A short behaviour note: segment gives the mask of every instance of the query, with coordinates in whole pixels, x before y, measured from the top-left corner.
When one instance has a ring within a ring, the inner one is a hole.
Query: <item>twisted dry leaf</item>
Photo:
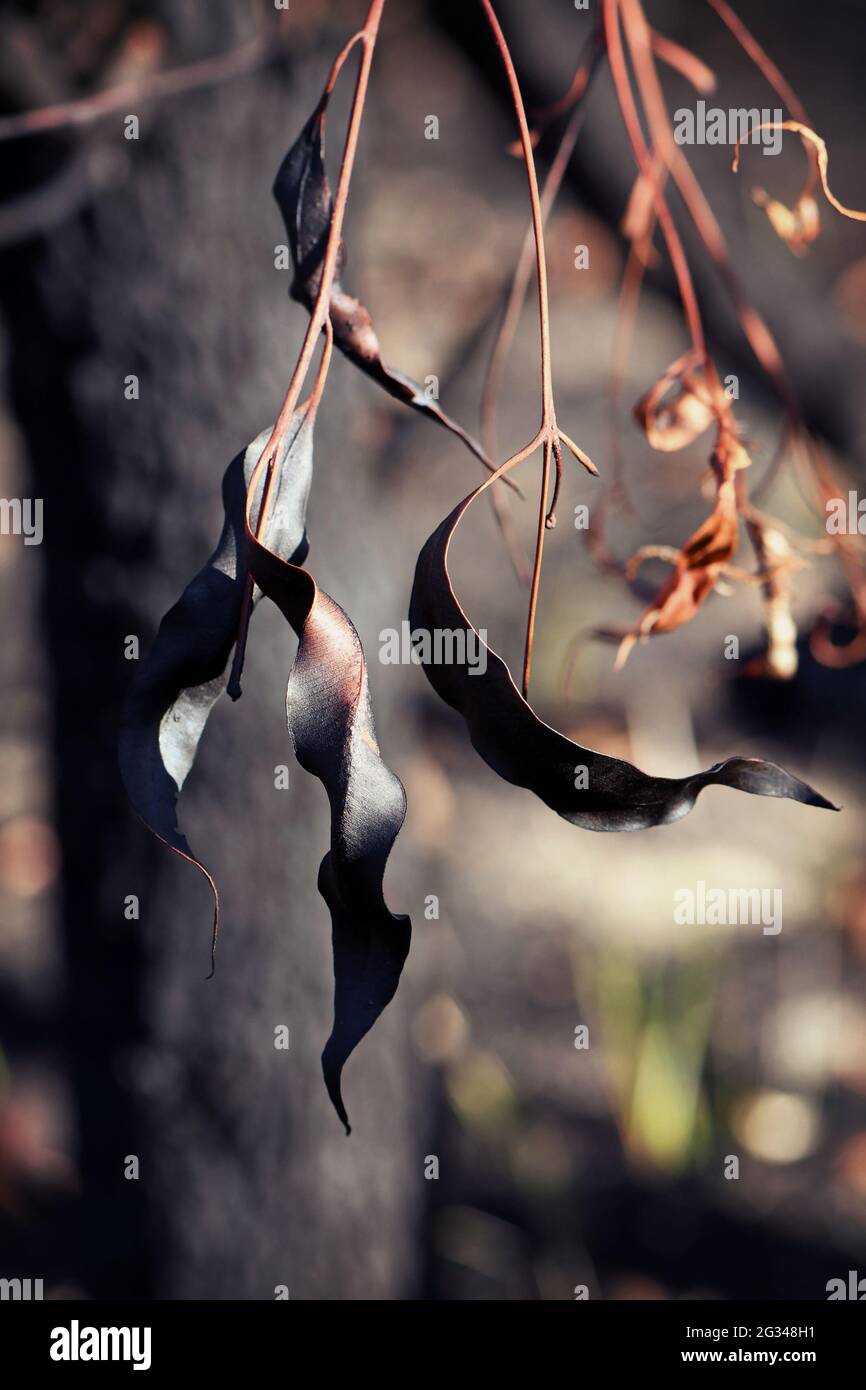
[[[667,370],[633,408],[634,418],[644,433],[651,447],[661,452],[673,452],[685,448],[712,426],[717,413],[710,387],[702,373],[689,373],[681,359]]]
[[[122,707],[119,736],[119,765],[124,786],[135,811],[152,832],[177,853],[194,864],[208,880],[214,896],[213,955],[219,926],[219,894],[212,875],[191,849],[177,822],[178,797],[193,763],[209,714],[226,685],[226,667],[237,637],[248,564],[245,524],[248,488],[271,431],[267,429],[227,466],[222,485],[224,524],[214,553],[163,619],[147,657],[140,664]],[[312,473],[312,422],[303,406],[296,413],[288,430],[266,532],[268,544],[277,552],[302,563],[308,551],[304,520]],[[258,508],[262,494],[261,479],[254,488],[253,503]],[[256,589],[254,603],[262,596]]]
[[[634,831],[675,821],[688,813],[704,786],[723,785],[754,794],[786,798],[827,809],[837,809],[819,793],[772,762],[736,756],[690,777],[677,779],[651,777],[625,761],[581,747],[541,721],[519,691],[505,662],[484,643],[457,600],[448,571],[448,552],[454,532],[474,499],[490,484],[484,483],[456,507],[425,543],[418,558],[410,606],[410,622],[413,630],[463,632],[466,650],[473,650],[470,642],[486,648],[486,669],[474,666],[422,663],[429,681],[438,695],[462,715],[477,753],[502,779],[534,792],[549,807],[572,824],[594,831]]]
[[[799,120],[767,121],[750,128],[749,136],[763,130],[783,130],[799,134],[804,147],[811,157],[809,173],[803,190],[793,208],[788,208],[759,187],[752,190],[753,202],[764,209],[776,233],[796,255],[803,256],[820,233],[820,215],[813,193],[816,173],[826,199],[835,210],[848,219],[866,222],[866,211],[849,208],[839,201],[830,188],[828,178],[829,155],[826,143],[808,124]],[[737,139],[732,160],[732,171],[738,172],[742,140]]]
[[[738,523],[733,484],[729,482],[720,487],[713,510],[678,552],[672,552],[673,570],[655,596],[633,631],[600,635],[619,637],[621,642],[616,665],[619,670],[636,642],[653,634],[669,633],[691,620],[715,588],[726,566],[732,559],[738,544]],[[633,556],[626,569],[626,576],[632,580],[642,560],[658,555],[666,559],[668,553],[657,547],[644,547]]]
[[[299,764],[323,783],[331,808],[331,847],[319,866],[318,887],[331,913],[335,984],[334,1025],[321,1058],[327,1091],[348,1135],[350,1128],[341,1092],[341,1075],[346,1060],[394,996],[410,945],[411,927],[409,916],[392,914],[384,901],[383,878],[387,859],[405,817],[406,799],[402,784],[383,762],[376,741],[364,653],[357,632],[344,611],[322,590],[308,572],[282,560],[248,533],[253,577],[266,595],[275,602],[300,639],[288,684],[286,703],[288,728]]]
[[[273,192],[285,222],[294,271],[290,294],[312,313],[318,292],[333,208],[332,196],[324,163],[324,126],[328,97],[327,93],[284,158],[274,181]],[[336,345],[349,359],[393,397],[429,417],[460,438],[490,472],[494,469],[480,444],[442,410],[437,401],[418,383],[399,370],[385,365],[370,314],[364,305],[341,286],[340,277],[346,261],[345,244],[341,242],[330,297],[330,316]]]
[[[632,579],[645,558],[658,557],[671,560],[674,570],[661,587],[635,627],[628,631],[599,630],[596,636],[620,641],[615,668],[621,669],[635,643],[652,635],[672,632],[693,618],[726,572],[736,552],[739,538],[739,523],[736,474],[750,465],[749,455],[737,438],[732,425],[723,419],[719,424],[718,437],[711,461],[717,484],[716,500],[712,512],[678,551],[665,547],[649,546],[640,548],[626,566],[626,576]]]
[[[753,203],[764,210],[775,233],[795,256],[804,257],[809,248],[817,239],[821,231],[820,215],[817,202],[811,194],[802,194],[792,208],[771,197],[763,188],[754,188],[752,192]]]

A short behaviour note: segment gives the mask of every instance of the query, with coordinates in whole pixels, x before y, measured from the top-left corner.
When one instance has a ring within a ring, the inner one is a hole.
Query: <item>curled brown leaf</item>
[[[711,427],[718,413],[711,388],[704,373],[698,370],[689,370],[690,356],[673,364],[646,393],[634,407],[634,417],[651,447],[661,452],[674,452],[685,448]]]
[[[770,196],[763,188],[755,188],[752,193],[753,200],[764,209],[775,231],[796,255],[803,255],[820,233],[820,215],[813,194],[814,189],[818,180],[828,202],[844,217],[859,221],[866,221],[866,212],[846,207],[833,194],[828,181],[829,156],[826,142],[805,122],[798,120],[764,122],[750,128],[749,135],[765,130],[786,130],[798,133],[810,157],[810,170],[803,190],[793,207],[789,208]],[[742,140],[737,139],[732,162],[733,171],[738,172]]]
[[[750,464],[749,456],[729,423],[722,421],[719,425],[717,444],[711,460],[717,486],[716,499],[712,511],[678,551],[657,547],[646,547],[636,553],[627,567],[627,576],[632,578],[643,559],[660,555],[673,561],[673,572],[661,587],[635,627],[625,632],[606,629],[599,630],[597,636],[620,641],[616,664],[620,669],[636,643],[652,635],[672,632],[691,620],[716,587],[736,553],[740,534],[736,474]]]

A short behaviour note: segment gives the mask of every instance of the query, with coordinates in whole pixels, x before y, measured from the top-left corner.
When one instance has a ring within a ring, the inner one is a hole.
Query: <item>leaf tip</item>
[[[333,1042],[333,1036],[326,1045],[321,1056],[321,1062],[324,1080],[328,1095],[339,1119],[343,1126],[347,1137],[351,1134],[351,1127],[343,1100],[341,1088],[342,1060],[336,1060],[332,1054]]]

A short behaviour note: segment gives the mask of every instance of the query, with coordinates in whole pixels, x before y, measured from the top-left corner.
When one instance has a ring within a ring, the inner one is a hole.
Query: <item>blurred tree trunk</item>
[[[127,806],[116,769],[116,724],[133,666],[124,658],[124,637],[136,634],[145,652],[160,617],[208,554],[220,528],[220,477],[231,456],[276,415],[303,318],[286,299],[287,276],[274,268],[274,245],[285,237],[269,195],[273,173],[326,68],[322,54],[315,61],[274,64],[251,76],[164,103],[139,105],[140,140],[125,141],[122,112],[89,129],[3,147],[7,191],[20,197],[66,173],[84,150],[88,168],[105,170],[105,187],[72,216],[46,217],[44,229],[4,247],[0,260],[0,296],[9,331],[12,396],[31,462],[33,495],[44,498],[44,631],[53,685],[57,820],[63,848],[63,1061],[74,1094],[82,1185],[64,1230],[56,1276],[96,1297],[272,1298],[278,1284],[300,1298],[395,1298],[413,1292],[414,1225],[422,1186],[417,1085],[410,1087],[405,1006],[399,997],[346,1072],[346,1096],[356,1130],[347,1141],[326,1099],[317,1059],[331,1022],[330,924],[314,883],[329,831],[324,794],[291,762],[282,703],[293,644],[275,612],[256,615],[243,700],[213,715],[182,813],[191,842],[213,870],[224,892],[224,925],[214,981],[206,982],[211,911],[207,887],[197,872],[151,840]],[[165,29],[171,65],[224,51],[245,38],[246,8],[215,0],[203,4],[138,4],[134,12]],[[339,545],[350,566],[361,542],[337,530],[319,506],[313,554]],[[371,514],[365,552],[384,543],[384,523]],[[291,764],[290,791],[275,789],[274,767]],[[140,899],[140,922],[125,920],[124,901],[132,893]],[[369,589],[359,584],[353,617],[363,624]],[[274,1029],[289,1026],[290,1051],[275,1050]],[[128,1155],[140,1158],[140,1180],[123,1177]],[[124,379],[139,377],[140,399],[125,399]]]

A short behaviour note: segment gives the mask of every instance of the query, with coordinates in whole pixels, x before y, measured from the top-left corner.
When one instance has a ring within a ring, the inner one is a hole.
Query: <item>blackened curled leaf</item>
[[[219,895],[212,875],[191,849],[178,824],[178,797],[194,761],[210,713],[226,686],[226,668],[238,634],[243,595],[248,572],[248,547],[245,526],[249,484],[272,431],[266,430],[231,461],[221,484],[225,521],[214,552],[163,619],[149,653],[140,663],[124,701],[119,728],[119,762],[122,779],[132,806],[149,829],[177,853],[197,866],[209,881],[214,897],[214,945],[219,923]],[[304,518],[312,474],[312,422],[303,406],[294,415],[279,457],[280,467],[266,530],[267,544],[277,553],[302,563],[308,550]],[[260,506],[263,478],[254,487],[253,508]],[[254,590],[254,605],[262,594]]]
[[[837,809],[822,795],[778,766],[760,759],[733,757],[693,776],[675,779],[649,776],[626,761],[579,746],[539,719],[519,691],[505,662],[485,644],[469,621],[456,596],[448,573],[448,551],[454,532],[474,499],[490,485],[486,483],[464,499],[429,537],[418,557],[409,614],[412,631],[463,633],[462,641],[452,642],[452,650],[486,652],[486,665],[479,660],[472,665],[422,662],[429,681],[438,695],[463,716],[473,745],[484,761],[506,782],[529,789],[561,817],[580,828],[597,831],[634,831],[673,822],[688,814],[701,791],[707,786],[723,785],[754,794],[791,799],[812,806]]]
[[[317,586],[309,572],[285,562],[250,536],[252,574],[264,593],[275,602],[298,636],[298,648],[287,686],[287,722],[296,757],[303,768],[320,779],[328,795],[331,814],[331,845],[319,869],[318,887],[331,913],[335,985],[333,1028],[321,1058],[327,1091],[348,1135],[350,1128],[340,1086],[344,1063],[394,996],[410,945],[411,927],[409,916],[392,914],[384,901],[383,882],[386,862],[406,814],[406,796],[401,782],[382,760],[376,740],[364,652],[355,628],[341,607]]]
[[[294,273],[290,294],[312,312],[317,298],[333,208],[332,197],[324,162],[324,129],[327,98],[323,98],[279,167],[272,191],[284,218]],[[343,288],[340,278],[346,260],[345,245],[341,241],[330,296],[330,317],[336,345],[349,359],[393,397],[434,420],[461,439],[490,472],[494,469],[479,443],[441,409],[435,396],[403,372],[385,365],[372,319],[366,307]]]

